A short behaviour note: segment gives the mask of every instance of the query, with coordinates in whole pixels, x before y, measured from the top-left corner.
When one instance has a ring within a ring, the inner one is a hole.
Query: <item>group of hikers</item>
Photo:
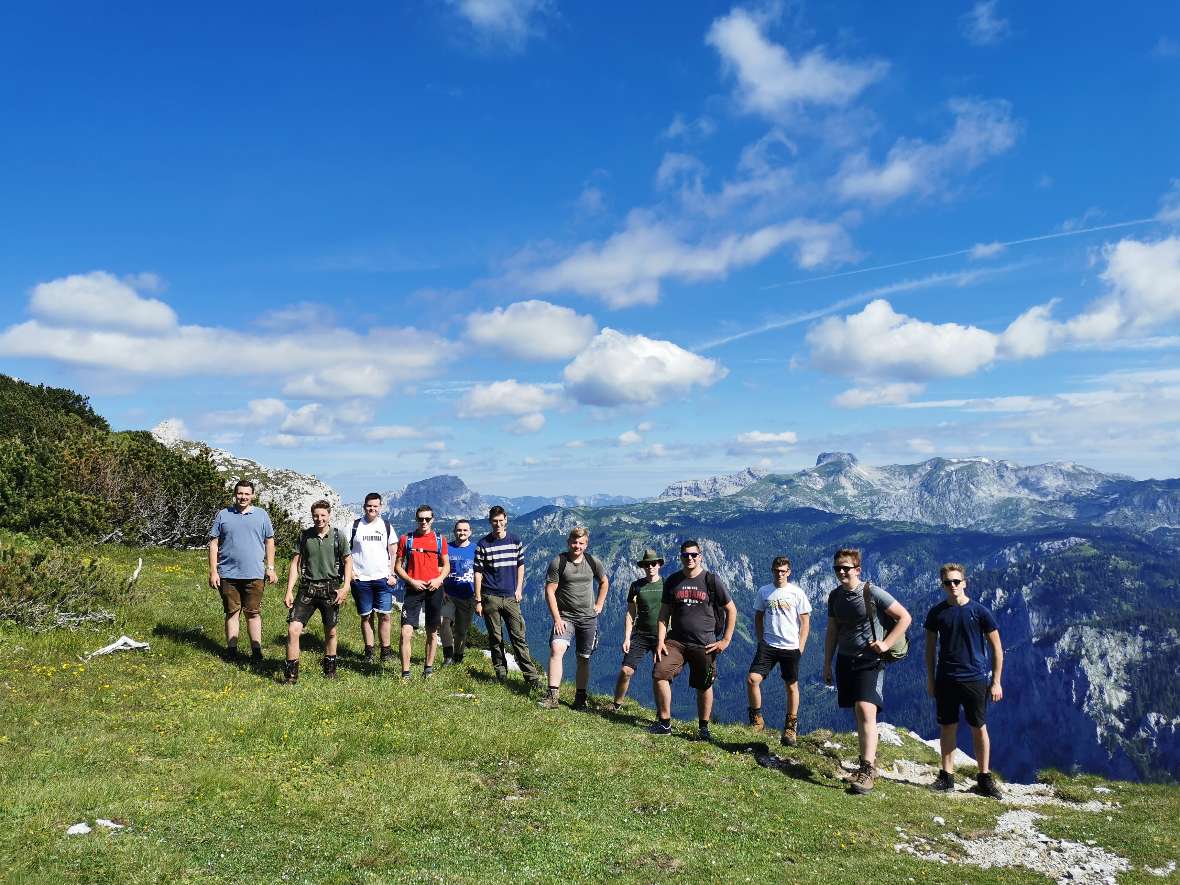
[[[589,532],[579,525],[569,532],[566,549],[548,563],[543,590],[552,620],[547,679],[530,655],[521,607],[525,576],[523,544],[508,528],[508,514],[498,505],[488,511],[491,532],[473,544],[470,520],[455,520],[449,541],[435,525],[431,506],[417,507],[415,530],[398,535],[381,513],[382,496],[371,492],[364,500],[364,513],[346,532],[331,525],[331,505],[322,499],[311,506],[312,526],[302,531],[292,553],[283,603],[289,611],[284,682],[298,682],[301,635],[317,610],[324,625],[323,676],[336,677],[339,609],[351,592],[359,618],[366,662],[392,660],[393,612],[400,608],[399,654],[403,681],[411,679],[411,644],[416,626],[425,626],[424,679],[432,675],[440,643],[444,665],[462,664],[473,616],[484,618],[493,671],[500,682],[508,678],[508,644],[527,686],[540,693],[540,707],[558,709],[565,654],[573,644],[576,658],[574,709],[586,709],[592,657],[599,643],[599,618],[607,599],[610,580],[601,562],[587,552]],[[650,652],[657,719],[647,730],[654,735],[671,735],[672,682],[687,667],[697,703],[699,738],[709,740],[717,657],[731,645],[739,610],[723,578],[703,567],[701,543],[691,538],[679,544],[680,569],[662,579],[663,558],[650,547],[635,564],[642,573],[628,588],[621,650],[624,655],[609,710],[619,712],[634,674]],[[927,690],[934,700],[940,729],[941,765],[933,789],[954,790],[954,758],[961,709],[971,729],[978,771],[975,791],[994,798],[1002,796],[990,769],[990,740],[986,725],[988,704],[1002,699],[1003,652],[995,619],[986,607],[968,597],[966,569],[956,562],[940,567],[940,582],[946,598],[931,609],[924,622]],[[859,795],[872,791],[876,776],[877,716],[882,707],[886,665],[905,656],[911,613],[883,588],[861,579],[861,555],[857,549],[841,548],[832,557],[837,586],[828,594],[822,670],[825,684],[835,686],[839,707],[854,711],[860,756],[848,788]],[[228,656],[238,657],[240,615],[244,611],[253,664],[262,663],[261,601],[265,582],[276,583],[274,530],[266,510],[253,506],[254,483],[244,478],[235,485],[233,505],[217,512],[208,539],[209,584],[221,593]],[[780,742],[791,747],[798,743],[799,665],[809,637],[811,604],[805,592],[790,580],[791,560],[783,554],[771,562],[771,582],[758,589],[754,605],[754,637],[758,644],[746,678],[750,727],[763,731],[762,684],[777,665],[786,688],[786,709]],[[399,603],[393,586],[399,579],[405,592]]]

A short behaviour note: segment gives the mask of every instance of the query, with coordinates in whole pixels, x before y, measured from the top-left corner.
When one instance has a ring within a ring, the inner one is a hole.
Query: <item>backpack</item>
[[[344,567],[343,558],[340,553],[341,534],[338,528],[333,526],[331,530],[332,536],[333,549],[335,554],[337,569],[336,579],[342,578],[344,574]],[[307,577],[306,569],[308,558],[306,543],[306,537],[303,533],[300,534],[298,550],[300,557],[300,567],[301,577]]]
[[[413,550],[413,545],[414,535],[411,533],[404,536],[405,543],[403,568],[409,572]],[[441,569],[443,565],[442,540],[442,535],[435,531],[437,547],[437,557],[438,567]],[[418,552],[426,552],[421,547]]]
[[[866,609],[866,613],[869,623],[871,636],[873,641],[883,638],[896,623],[887,614],[882,618],[878,613],[876,604],[870,591],[870,582],[866,580],[863,587]],[[882,662],[886,664],[894,663],[902,660],[908,655],[908,637],[904,632],[888,650],[880,655]],[[877,637],[874,625],[879,626],[883,631],[881,637]],[[891,622],[887,627],[885,621]]]
[[[720,602],[720,596],[717,589],[716,576],[710,571],[706,570],[705,575],[706,585],[715,620],[715,638],[720,639],[724,636],[728,622],[728,609],[726,604]]]
[[[600,576],[605,576],[605,571],[599,561],[587,553],[583,555],[591,567],[592,577],[597,578]],[[568,554],[563,552],[559,557],[558,582],[563,578],[569,558]]]
[[[349,547],[350,551],[355,543],[356,536],[361,519],[358,518],[353,521]],[[392,532],[392,528],[390,522],[383,518],[382,520],[386,529],[387,546],[391,537],[395,537]]]

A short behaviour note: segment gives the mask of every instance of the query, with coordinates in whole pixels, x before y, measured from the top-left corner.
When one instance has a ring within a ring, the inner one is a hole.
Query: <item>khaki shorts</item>
[[[653,666],[653,679],[672,681],[682,670],[687,662],[690,670],[689,686],[702,692],[712,686],[716,673],[715,664],[716,654],[706,652],[703,646],[682,643],[675,640],[669,640],[664,643],[668,653]]]
[[[264,579],[236,579],[223,577],[220,581],[219,591],[222,601],[224,611],[227,617],[235,614],[244,609],[247,615],[260,615],[264,584]]]

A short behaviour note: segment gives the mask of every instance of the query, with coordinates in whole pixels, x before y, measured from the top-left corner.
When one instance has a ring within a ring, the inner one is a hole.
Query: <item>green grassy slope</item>
[[[375,676],[353,657],[342,658],[340,679],[330,684],[319,675],[319,619],[305,642],[304,675],[294,688],[277,684],[283,622],[280,593],[268,588],[264,618],[269,674],[260,675],[220,661],[221,615],[216,594],[206,587],[203,552],[102,550],[128,573],[142,554],[146,601],[105,628],[36,634],[0,624],[0,877],[13,882],[179,882],[596,881],[813,881],[1036,882],[1027,869],[934,865],[894,851],[897,829],[938,842],[948,830],[969,836],[991,831],[1007,806],[971,796],[938,797],[919,787],[886,781],[868,798],[846,795],[824,733],[812,735],[778,767],[759,765],[756,742],[766,740],[739,726],[716,727],[717,746],[689,740],[694,727],[667,739],[645,734],[652,713],[629,702],[621,715],[540,710],[514,680],[498,686],[480,655],[425,682]],[[1098,815],[1076,807],[1043,809],[1042,831],[1101,844],[1137,866],[1119,881],[1159,881],[1141,870],[1180,857],[1180,790],[1157,786],[1117,784],[1118,808]],[[82,663],[77,658],[122,633],[152,642],[151,652],[121,653]],[[123,831],[66,836],[68,825],[101,816],[125,822]],[[917,743],[882,749],[885,762],[899,755],[931,761],[934,755]],[[1096,780],[1060,780],[1062,794],[1091,799]],[[355,612],[341,618],[344,651],[358,648]],[[848,749],[855,741],[846,735],[832,738]]]

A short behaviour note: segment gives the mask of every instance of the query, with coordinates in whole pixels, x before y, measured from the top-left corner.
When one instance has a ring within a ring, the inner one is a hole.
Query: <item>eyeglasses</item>
[[[834,569],[837,573],[841,573],[854,571],[858,569],[858,566],[844,565],[839,566],[835,566]]]
[[[963,579],[943,579],[941,582],[944,587],[956,587],[963,583],[964,583]]]
[[[417,521],[422,522],[426,522],[428,523],[434,521],[432,516],[429,517],[419,516],[416,517]]]
[[[693,552],[684,552],[680,554],[682,558],[691,558],[693,559],[701,557],[701,553],[699,552],[691,553]]]

